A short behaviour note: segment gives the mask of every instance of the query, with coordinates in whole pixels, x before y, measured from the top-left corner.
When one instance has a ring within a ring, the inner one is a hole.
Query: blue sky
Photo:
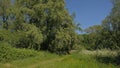
[[[111,0],[66,0],[66,6],[68,9],[70,13],[75,13],[76,15],[75,22],[76,22],[80,23],[82,28],[84,29],[90,26],[94,25],[101,24],[102,20],[110,13],[112,6],[111,2],[109,1]]]

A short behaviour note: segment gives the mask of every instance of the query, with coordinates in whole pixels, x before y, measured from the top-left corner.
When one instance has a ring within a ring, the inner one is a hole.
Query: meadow
[[[50,52],[46,52],[40,51],[42,52],[37,52],[40,54],[36,56],[23,59],[11,61],[12,62],[0,63],[0,68],[120,68],[118,65],[111,63],[105,63],[101,62],[96,59],[96,54],[93,54],[95,52],[91,51],[90,50],[88,54],[88,52],[86,51],[78,51],[74,52],[69,55],[61,55],[61,56],[56,54],[48,53]],[[98,53],[100,57],[101,54],[101,56],[105,56],[105,52],[103,50],[102,54],[100,50]],[[107,52],[106,50],[106,54],[108,54]],[[90,53],[90,52],[94,52],[93,53]]]
[[[89,20],[86,20],[90,18],[86,18],[82,20],[88,21],[89,24],[85,24],[87,25],[91,25],[85,28],[81,25],[85,23],[84,22],[78,23],[75,18],[76,14],[74,13],[70,13],[68,8],[67,10],[67,5],[66,0],[0,0],[0,68],[120,68],[120,15],[120,0],[111,0],[112,5],[111,12],[106,14],[108,14],[104,19],[100,21],[99,25],[93,23],[95,23],[96,22],[91,22],[91,24]],[[89,15],[91,18],[90,20],[93,20],[89,12],[91,11],[87,11],[87,14],[83,15],[84,16]],[[100,17],[101,16],[96,16],[95,21]],[[92,16],[97,15],[92,13]],[[80,9],[76,7],[75,7],[75,9]],[[103,8],[101,4],[99,5]],[[71,1],[69,0],[69,2],[73,2]],[[80,11],[84,11],[86,10],[82,10]],[[82,17],[81,14],[80,17]],[[103,11],[105,10],[100,10]]]

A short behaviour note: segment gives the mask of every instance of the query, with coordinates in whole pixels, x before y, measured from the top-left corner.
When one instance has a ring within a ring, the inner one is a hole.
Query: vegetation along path
[[[29,58],[21,60],[17,60],[9,63],[1,64],[0,63],[0,68],[120,68],[110,63],[109,64],[103,63],[100,62],[95,59],[94,56],[89,55],[85,54],[87,55],[80,53],[82,54],[78,53],[72,53],[74,54],[64,56],[60,56],[53,54],[42,54],[36,57]]]

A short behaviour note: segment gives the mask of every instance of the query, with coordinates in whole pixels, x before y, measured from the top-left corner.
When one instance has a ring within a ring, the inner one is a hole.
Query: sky
[[[90,26],[97,25],[101,24],[102,20],[104,20],[105,17],[110,13],[112,8],[112,4],[111,4],[110,0],[66,0],[66,6],[70,13],[70,14],[75,13],[76,14],[75,21],[75,22],[80,23],[82,28],[84,29],[89,27]]]

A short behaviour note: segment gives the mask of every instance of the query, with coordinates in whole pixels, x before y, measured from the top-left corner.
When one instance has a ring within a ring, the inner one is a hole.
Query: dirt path
[[[37,63],[32,64],[28,66],[22,67],[20,68],[35,68],[40,65],[44,65],[49,64],[53,62],[57,62],[61,61],[66,57],[60,57],[62,58],[59,57],[57,58],[55,58],[47,60],[41,61]],[[11,64],[7,63],[3,65],[5,66],[3,67],[8,68],[18,68],[18,66],[15,66]],[[38,59],[38,61],[39,61],[39,60]]]
[[[35,63],[31,65],[24,67],[25,68],[35,68],[40,65],[45,65],[53,62],[57,62],[61,61],[66,57],[61,57],[63,58],[56,58],[44,61],[38,62],[40,63]]]

